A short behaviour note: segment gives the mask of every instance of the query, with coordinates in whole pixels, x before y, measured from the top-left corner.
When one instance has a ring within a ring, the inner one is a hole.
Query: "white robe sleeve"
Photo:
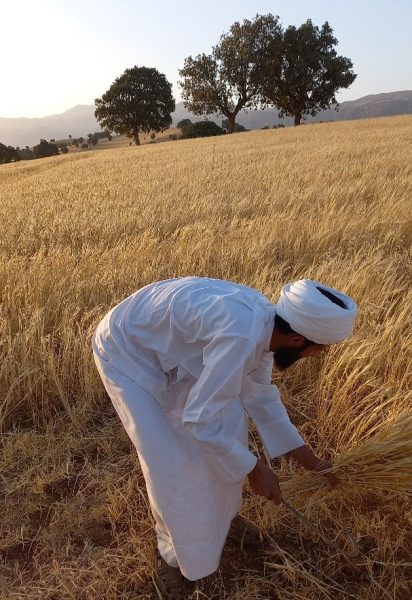
[[[271,383],[271,378],[273,359],[271,352],[264,352],[257,369],[244,379],[241,394],[241,399],[246,410],[254,422],[263,443],[266,456],[270,459],[283,455],[305,444],[304,440],[290,420],[286,409],[281,400],[279,389]]]
[[[240,402],[239,396],[242,384],[244,366],[248,357],[255,349],[250,340],[238,337],[222,337],[213,339],[205,347],[203,353],[203,360],[204,368],[198,380],[189,393],[183,416],[184,425],[204,448],[216,473],[226,480],[237,482],[242,481],[245,477],[255,466],[257,459],[239,440],[227,434],[222,416],[225,407],[231,402]]]

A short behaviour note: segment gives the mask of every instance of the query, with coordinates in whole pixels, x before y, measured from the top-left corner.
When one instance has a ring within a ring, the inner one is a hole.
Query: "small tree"
[[[11,146],[7,146],[1,143],[0,144],[0,164],[4,164],[12,162],[16,162],[20,160],[20,156],[18,152],[15,148]]]
[[[181,120],[177,123],[177,128],[180,128],[183,132],[189,127],[192,125],[192,121],[190,119],[186,118]]]
[[[153,68],[141,67],[136,66],[125,71],[112,85],[102,97],[95,100],[96,107],[95,115],[102,127],[134,139],[136,145],[140,145],[139,132],[147,133],[163,131],[169,127],[172,121],[171,114],[175,109],[175,102],[172,95],[172,87],[164,75]]]
[[[81,147],[83,150],[88,149],[89,146],[88,143],[84,142],[81,145]]]
[[[84,137],[80,136],[78,139],[79,144],[83,144],[84,140]]]
[[[69,149],[67,145],[65,144],[61,144],[59,147],[61,153],[63,154],[67,154],[69,151]]]
[[[333,30],[326,21],[320,30],[309,20],[298,28],[290,26],[283,32],[281,47],[277,42],[268,45],[260,68],[256,75],[261,85],[264,98],[279,109],[279,117],[289,116],[293,117],[295,126],[300,124],[305,115],[315,116],[318,112],[333,105],[338,106],[335,94],[338,89],[350,87],[356,77],[352,70],[352,61],[342,56],[338,56],[334,47],[338,41],[333,35]]]
[[[41,139],[39,144],[33,147],[33,152],[36,159],[39,158],[54,156],[59,154],[59,150],[56,144],[47,142],[45,139]]]
[[[19,151],[18,152],[19,158],[22,160],[33,160],[35,157],[33,153],[30,149],[29,146],[27,146]]]
[[[204,120],[194,123],[183,132],[182,138],[190,138],[207,137],[221,135],[224,133],[223,129],[213,122]]]

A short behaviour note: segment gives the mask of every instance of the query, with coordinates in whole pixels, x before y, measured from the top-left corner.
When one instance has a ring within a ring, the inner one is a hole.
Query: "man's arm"
[[[241,394],[242,403],[255,424],[263,443],[266,456],[269,460],[276,457],[281,456],[301,446],[305,443],[298,431],[290,420],[286,409],[281,400],[280,393],[276,385],[271,385],[271,377],[273,362],[272,352],[264,352],[256,370],[244,378]]]
[[[215,337],[204,347],[203,358],[204,368],[198,380],[189,393],[188,398],[183,414],[184,425],[203,447],[216,474],[226,480],[237,482],[242,481],[255,467],[257,459],[240,441],[228,434],[225,425],[224,412],[232,402],[240,403],[239,395],[242,383],[244,366],[248,358],[254,350],[254,346],[249,339],[238,337]],[[239,418],[243,418],[242,410],[240,406]]]
[[[316,456],[311,449],[307,446],[295,427],[290,420],[285,407],[281,401],[280,394],[277,386],[271,384],[271,379],[273,360],[270,352],[264,352],[257,369],[248,379],[244,388],[245,395],[241,397],[246,409],[255,423],[265,448],[266,455],[269,459],[286,454],[289,454],[306,469],[316,472],[321,472],[331,468],[332,464]],[[324,474],[332,488],[338,487],[339,481],[334,473],[329,472]]]

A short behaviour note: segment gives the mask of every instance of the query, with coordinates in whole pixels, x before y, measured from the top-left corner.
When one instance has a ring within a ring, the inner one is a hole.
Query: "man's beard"
[[[274,364],[279,370],[283,371],[290,367],[296,362],[303,357],[301,356],[302,348],[296,349],[294,348],[282,347],[274,352]]]

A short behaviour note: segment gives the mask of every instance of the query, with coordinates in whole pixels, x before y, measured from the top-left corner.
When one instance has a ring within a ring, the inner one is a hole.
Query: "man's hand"
[[[338,478],[334,473],[330,472],[322,473],[325,471],[332,468],[333,464],[316,456],[308,446],[305,445],[294,450],[290,453],[305,469],[319,473],[328,479],[329,484],[332,489],[335,489],[340,483]]]
[[[274,472],[262,461],[258,460],[254,468],[248,475],[249,484],[254,493],[270,500],[279,505],[282,500],[281,491],[279,485],[278,479]]]

